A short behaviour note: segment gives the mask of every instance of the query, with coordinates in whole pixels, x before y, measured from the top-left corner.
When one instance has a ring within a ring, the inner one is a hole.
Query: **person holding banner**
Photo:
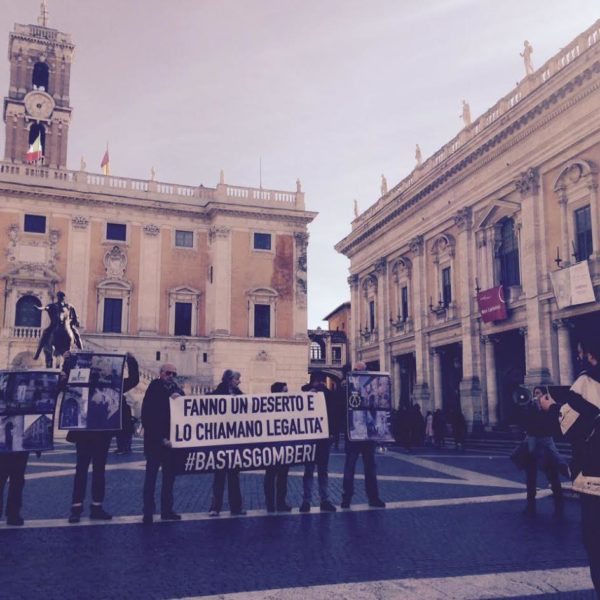
[[[173,511],[173,491],[175,476],[172,459],[170,436],[170,398],[174,396],[183,395],[183,390],[176,384],[177,369],[172,363],[164,363],[160,369],[159,378],[152,381],[147,389],[143,400],[141,417],[144,430],[144,451],[146,458],[146,466],[143,493],[143,523],[150,526],[153,522],[155,507],[155,489],[158,472],[162,467],[161,508],[161,519],[167,521],[176,521],[181,520],[181,516]]]
[[[276,510],[280,512],[291,512],[292,507],[288,505],[286,501],[287,487],[287,482],[289,469],[288,465],[267,466],[265,473],[264,488],[266,502],[267,512],[274,513]],[[288,388],[287,383],[283,382],[275,382],[270,388],[272,393],[288,393]]]
[[[232,515],[245,515],[246,511],[242,507],[242,500],[239,476],[239,469],[222,469],[215,471],[213,483],[213,495],[211,505],[209,512],[209,516],[214,517],[218,517],[222,507],[224,494],[225,482],[227,480],[228,488],[230,511]],[[242,395],[243,393],[239,387],[241,376],[239,372],[228,369],[223,372],[222,380],[217,387],[212,393],[214,395]]]
[[[306,463],[303,478],[303,500],[298,510],[302,513],[309,513],[311,508],[312,491],[315,466],[318,472],[318,485],[321,511],[330,512],[335,512],[336,508],[329,499],[328,484],[328,464],[332,437],[331,432],[336,430],[335,417],[335,400],[331,391],[326,387],[324,374],[320,372],[313,372],[310,377],[310,381],[308,385],[303,386],[302,391],[322,392],[325,396],[330,436],[326,439],[319,439],[316,443],[316,461]]]
[[[346,435],[344,472],[343,479],[343,493],[341,505],[341,509],[349,509],[354,491],[354,478],[356,465],[359,455],[362,455],[364,470],[365,487],[368,500],[369,506],[377,508],[385,508],[386,504],[379,497],[378,487],[376,474],[375,451],[377,445],[375,441],[368,440],[360,441],[350,441],[350,435]],[[366,371],[367,365],[363,362],[357,362],[354,366],[354,371]],[[347,378],[342,383],[342,388],[347,390]]]
[[[6,508],[6,521],[7,525],[16,526],[21,526],[25,523],[20,513],[22,502],[22,498],[25,481],[25,472],[29,456],[29,451],[15,451],[17,452],[0,453],[0,516],[2,516],[4,500],[4,490],[7,479],[9,484]]]
[[[104,510],[102,506],[105,494],[105,470],[110,444],[115,431],[83,431],[70,430],[67,435],[66,440],[76,444],[76,469],[73,486],[72,503],[68,523],[79,523],[83,509],[83,501],[85,496],[89,466],[92,464],[92,501],[90,511],[90,520],[109,520],[113,517]],[[124,393],[134,388],[139,382],[139,369],[137,361],[131,354],[127,352],[126,359],[128,370],[128,377],[123,380],[123,389]],[[64,382],[68,380],[70,368],[70,352],[64,354],[65,361],[63,366]]]

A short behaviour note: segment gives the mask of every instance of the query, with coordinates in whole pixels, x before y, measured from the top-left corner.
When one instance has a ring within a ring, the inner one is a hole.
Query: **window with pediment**
[[[520,285],[519,249],[517,233],[514,220],[511,218],[504,218],[498,225],[498,232],[497,236],[498,242],[496,255],[498,260],[499,274],[499,283],[505,286],[516,286]]]
[[[98,308],[97,321],[97,331],[108,333],[125,333],[129,332],[129,311],[132,288],[130,283],[123,279],[105,279],[98,284],[97,289]]]
[[[377,305],[378,283],[376,275],[370,273],[364,280],[362,284],[362,301],[360,327],[364,327],[366,331],[370,332],[377,329]]]
[[[31,294],[27,294],[20,297],[16,303],[15,314],[15,327],[41,327],[41,317],[42,313],[40,309],[41,305],[40,299]]]
[[[248,291],[246,295],[248,299],[248,335],[251,337],[274,338],[276,335],[276,314],[278,294],[274,289],[266,287],[258,287]]]
[[[411,318],[412,302],[411,304],[412,280],[412,264],[409,258],[405,257],[401,257],[393,264],[392,271],[392,309],[390,317],[394,322],[402,323],[407,321]]]
[[[583,160],[574,160],[567,164],[561,171],[554,185],[554,189],[560,208],[561,233],[559,246],[563,261],[563,265],[588,259],[597,256],[600,248],[600,240],[598,232],[600,228],[599,215],[600,210],[597,185],[597,168],[591,161]]]
[[[455,253],[456,243],[454,237],[449,234],[442,234],[435,239],[432,246],[432,254],[436,272],[435,283],[436,288],[434,292],[439,304],[448,307],[453,303],[453,298],[455,286]]]
[[[177,336],[198,336],[198,311],[201,294],[200,290],[187,286],[178,286],[168,291],[169,327],[169,334]]]

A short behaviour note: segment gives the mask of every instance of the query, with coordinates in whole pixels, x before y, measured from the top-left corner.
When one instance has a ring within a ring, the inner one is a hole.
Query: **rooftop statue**
[[[381,196],[383,196],[387,194],[388,192],[388,186],[387,181],[384,175],[382,173],[381,178]]]
[[[358,218],[359,214],[358,209],[358,204],[356,199],[354,199],[354,214],[355,218]]]
[[[417,164],[417,166],[420,166],[422,163],[422,153],[419,144],[416,144],[415,157]]]
[[[526,76],[533,74],[534,70],[531,58],[532,52],[533,54],[533,49],[530,43],[526,39],[524,42],[524,49],[520,56],[523,57],[526,72]]]
[[[462,117],[465,127],[469,127],[472,123],[470,108],[469,104],[463,98],[462,103],[463,107],[462,108]]]

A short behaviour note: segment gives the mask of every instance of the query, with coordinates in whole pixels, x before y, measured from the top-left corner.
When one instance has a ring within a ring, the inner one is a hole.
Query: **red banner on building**
[[[502,285],[479,292],[477,296],[478,305],[480,314],[484,323],[504,320],[508,317],[504,295],[503,287]]]

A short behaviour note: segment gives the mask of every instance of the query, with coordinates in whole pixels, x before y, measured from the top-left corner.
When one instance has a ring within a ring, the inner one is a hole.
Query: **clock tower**
[[[26,162],[26,154],[30,145],[40,138],[43,156],[43,165],[55,168],[66,168],[68,134],[71,112],[69,93],[70,73],[74,50],[70,35],[48,27],[46,0],[42,0],[38,25],[27,25],[15,24],[14,31],[10,33],[8,56],[10,63],[10,79],[8,96],[4,98],[5,146],[5,160],[19,163]]]

